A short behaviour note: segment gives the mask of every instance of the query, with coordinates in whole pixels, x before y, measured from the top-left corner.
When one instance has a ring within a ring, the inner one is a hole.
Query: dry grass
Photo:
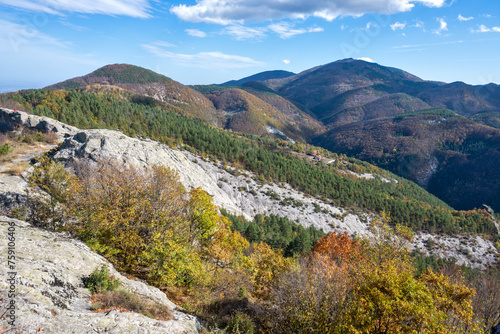
[[[130,312],[139,313],[157,320],[166,321],[174,319],[174,316],[170,310],[166,306],[147,300],[143,300],[137,296],[123,290],[118,290],[114,291],[105,291],[102,293],[92,295],[91,300],[92,305],[91,310],[95,312],[105,312],[111,309],[116,309],[123,312]]]
[[[12,161],[28,154],[38,152],[45,153],[53,149],[48,145],[53,145],[57,143],[58,139],[57,134],[53,133],[43,133],[24,130],[19,134],[14,132],[0,134],[0,145],[8,144],[10,146],[10,150],[7,154],[0,155],[0,165],[5,167],[1,173],[13,175],[19,175],[31,165],[28,161],[14,162]]]
[[[3,165],[8,168],[3,172],[3,173],[16,176],[20,176],[29,166],[30,168],[30,163],[28,162],[19,162],[17,163],[10,163]]]

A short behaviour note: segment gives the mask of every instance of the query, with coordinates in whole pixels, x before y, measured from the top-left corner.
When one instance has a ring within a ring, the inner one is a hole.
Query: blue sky
[[[424,79],[448,82],[461,81],[472,84],[500,83],[500,2],[496,0],[226,0],[189,0],[174,2],[157,0],[0,0],[0,92],[29,88],[40,88],[69,78],[86,74],[104,65],[115,63],[127,63],[145,67],[170,77],[184,84],[201,84],[218,83],[247,76],[263,71],[280,69],[296,72],[345,58],[359,58],[371,60],[383,65],[401,68]]]

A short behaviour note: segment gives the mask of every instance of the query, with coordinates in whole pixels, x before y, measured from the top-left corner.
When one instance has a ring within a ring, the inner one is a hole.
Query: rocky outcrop
[[[26,194],[27,184],[24,178],[16,176],[2,174],[0,177],[0,214],[6,214],[10,212],[10,210],[21,207],[26,207],[28,202],[28,198]]]
[[[454,259],[456,264],[461,265],[467,265],[475,268],[479,268],[483,269],[500,261],[500,256],[492,243],[478,236],[463,236],[459,237],[439,235],[439,236],[421,232],[416,234],[413,243],[413,247],[417,249],[423,254],[429,256],[435,255],[441,258]]]
[[[76,128],[47,117],[32,115],[21,111],[4,108],[0,108],[0,132],[4,133],[24,129],[34,130],[46,133],[51,132],[56,133],[59,140],[59,142],[76,134],[79,130]],[[0,213],[7,214],[10,210],[21,207],[26,207],[27,203],[26,189],[27,187],[26,178],[26,174],[19,176],[0,174]],[[41,155],[44,152],[34,152],[14,160],[11,162],[17,162],[28,161],[37,156]]]
[[[287,185],[265,184],[256,182],[253,174],[245,171],[238,176],[230,167],[226,170],[218,163],[207,161],[186,151],[175,150],[151,140],[140,140],[126,136],[119,132],[110,130],[85,130],[79,132],[74,136],[65,140],[53,157],[57,160],[67,164],[76,159],[88,159],[92,161],[97,161],[101,159],[110,159],[139,167],[145,168],[156,165],[166,166],[176,171],[184,187],[188,189],[200,187],[213,197],[214,203],[234,213],[244,216],[249,219],[253,218],[256,214],[274,214],[287,217],[305,226],[314,226],[327,232],[335,227],[341,230],[359,234],[365,233],[367,226],[359,217],[315,198],[308,197]]]
[[[236,170],[230,167],[224,167],[221,163],[206,160],[189,152],[176,150],[154,141],[131,138],[117,131],[107,130],[79,130],[48,118],[29,115],[24,112],[0,109],[0,120],[7,118],[22,123],[14,123],[25,126],[38,122],[56,127],[64,141],[55,153],[54,158],[66,164],[76,159],[94,161],[102,159],[110,159],[139,167],[147,168],[157,164],[176,170],[185,189],[200,187],[213,197],[214,203],[234,213],[250,219],[259,214],[284,216],[306,227],[313,226],[326,232],[334,230],[345,231],[351,234],[363,235],[367,233],[370,217],[367,213],[354,214],[316,198],[310,197],[284,184],[262,183],[250,172]],[[495,261],[498,257],[498,252],[490,242],[474,237],[436,237],[436,240],[447,240],[440,247],[441,251],[436,250],[428,253],[443,257],[454,257],[461,262],[477,267],[483,267]],[[418,233],[414,245],[427,254],[427,247],[425,240],[429,239],[429,235]],[[354,174],[358,177],[369,179],[377,178],[384,182],[398,182],[370,174]],[[463,246],[465,242],[472,245],[478,243],[481,247],[470,247],[470,252]],[[0,201],[2,191],[1,178],[0,180]],[[446,251],[449,246],[450,252]]]
[[[202,327],[196,318],[181,312],[161,291],[142,282],[128,279],[117,272],[107,260],[93,252],[83,243],[75,240],[64,234],[45,231],[32,227],[28,223],[1,216],[0,221],[1,278],[0,282],[1,314],[5,314],[5,309],[14,299],[16,320],[14,329],[8,324],[9,318],[0,317],[0,327],[13,332],[33,333],[39,331],[46,333],[82,333],[181,333],[190,334],[199,333]],[[123,289],[137,295],[144,300],[150,300],[166,306],[173,312],[175,319],[168,321],[160,321],[146,317],[140,314],[112,310],[104,313],[95,313],[90,311],[90,291],[84,287],[83,278],[89,276],[95,269],[103,265],[108,266],[111,275],[120,281]],[[8,231],[9,225],[15,239],[9,246],[15,257],[9,264],[12,268],[7,267]],[[15,290],[15,298],[8,297],[12,285]],[[15,282],[6,280],[15,276]]]
[[[22,126],[33,130],[37,130],[45,133],[50,132],[56,133],[59,139],[62,140],[77,133],[78,129],[76,128],[47,117],[32,115],[21,111],[4,108],[0,108],[0,131],[3,132],[12,131]]]

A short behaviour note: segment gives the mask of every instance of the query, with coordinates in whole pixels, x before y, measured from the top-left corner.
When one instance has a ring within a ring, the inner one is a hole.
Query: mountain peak
[[[91,73],[87,76],[101,77],[105,77],[109,78],[113,80],[117,83],[126,83],[137,84],[155,82],[164,82],[172,80],[167,77],[150,70],[138,66],[127,64],[111,64],[102,67]]]
[[[142,84],[156,82],[164,83],[167,82],[172,82],[172,79],[145,68],[128,64],[111,64],[102,67],[87,75],[70,79],[47,87],[45,88],[54,89],[68,89],[81,88],[87,85],[94,84],[105,84],[109,85],[122,84]]]
[[[296,75],[295,74],[295,73],[287,71],[281,70],[275,70],[271,71],[266,71],[255,74],[238,80],[232,80],[224,83],[221,85],[242,85],[249,82],[256,81],[263,81],[271,79],[281,79]]]

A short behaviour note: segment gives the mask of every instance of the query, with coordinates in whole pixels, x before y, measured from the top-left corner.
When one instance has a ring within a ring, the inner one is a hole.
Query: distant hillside
[[[345,59],[321,66],[300,73],[294,76],[282,80],[281,86],[278,80],[273,81],[273,87],[283,96],[297,102],[306,108],[311,109],[324,102],[337,96],[338,95],[351,90],[379,84],[385,84],[386,86],[393,87],[404,81],[423,81],[421,79],[401,70],[363,61],[350,59]]]
[[[466,84],[462,82],[456,82],[445,85],[438,86],[421,91],[415,94],[419,98],[433,106],[433,107],[446,108],[453,110],[459,114],[468,117],[480,112],[487,111],[500,111],[500,86],[492,84],[481,86],[474,86]]]
[[[216,121],[213,104],[200,93],[167,77],[147,69],[132,65],[126,64],[114,64],[102,67],[87,75],[70,79],[47,87],[45,88],[54,90],[59,89],[69,90],[70,89],[84,89],[92,91],[108,91],[114,87],[124,89],[134,94],[138,95],[137,99],[141,101],[141,97],[149,97],[162,102],[190,116],[201,118],[215,125]],[[153,103],[143,98],[142,98],[142,103]]]
[[[298,74],[284,71],[267,71],[220,85],[201,85],[188,87],[162,75],[136,66],[123,64],[108,65],[89,74],[47,87],[49,89],[72,89],[92,93],[116,93],[139,105],[154,107],[201,119],[219,127],[261,136],[314,143],[339,153],[345,153],[376,164],[417,182],[450,204],[463,209],[488,204],[500,211],[500,193],[495,184],[486,186],[492,180],[497,180],[496,129],[500,128],[500,86],[493,84],[473,86],[461,82],[449,83],[426,81],[402,70],[354,59],[345,59],[308,69]],[[467,181],[463,182],[463,175],[467,175]],[[49,106],[51,101],[44,101]]]
[[[126,64],[113,64],[102,67],[91,73],[84,76],[74,78],[46,87],[48,89],[69,89],[82,88],[88,85],[97,84],[113,85],[124,84],[143,84],[156,82],[159,83],[173,83],[174,81],[167,77],[147,69],[132,65]]]
[[[478,113],[469,118],[476,122],[493,127],[499,129],[500,129],[500,111],[489,111],[491,112],[486,112]]]
[[[321,124],[286,100],[274,93],[264,92],[250,88],[244,90],[236,88],[231,88],[223,90],[216,89],[206,95],[212,102],[217,110],[221,112],[221,117],[224,124],[224,128],[263,136],[269,134],[277,134],[282,133],[285,135],[277,136],[283,139],[287,137],[294,139],[308,139],[320,133],[322,128]]]
[[[373,87],[362,88],[344,93],[313,108],[312,112],[318,116],[323,123],[331,127],[355,122],[365,120],[402,114],[431,108],[431,106],[420,99],[404,93],[388,93],[389,90],[380,89],[380,87],[373,86]]]
[[[496,210],[500,210],[500,171],[497,167],[500,163],[500,131],[471,121],[457,115],[452,111],[444,109],[432,109],[423,111],[362,121],[336,127],[314,140],[316,144],[338,153],[344,153],[362,160],[368,161],[418,183],[449,204],[458,209],[469,209],[487,204],[493,206]]]
[[[268,71],[262,72],[237,80],[232,80],[224,83],[221,85],[242,85],[248,82],[257,81],[263,81],[271,79],[277,79],[286,78],[295,75],[295,73],[287,71],[281,70],[276,70],[272,71]]]
[[[303,71],[296,75],[280,79],[272,79],[264,82],[269,88],[273,89],[284,97],[294,102],[305,110],[310,111],[320,119],[328,118],[343,109],[361,106],[387,94],[402,93],[424,101],[408,108],[399,108],[402,112],[426,109],[430,106],[436,108],[447,108],[461,115],[468,117],[477,113],[487,111],[500,111],[500,86],[493,84],[478,86],[473,86],[460,82],[446,84],[441,82],[425,81],[405,71],[359,60],[345,59]],[[384,108],[398,109],[399,101],[394,100],[385,102]]]

